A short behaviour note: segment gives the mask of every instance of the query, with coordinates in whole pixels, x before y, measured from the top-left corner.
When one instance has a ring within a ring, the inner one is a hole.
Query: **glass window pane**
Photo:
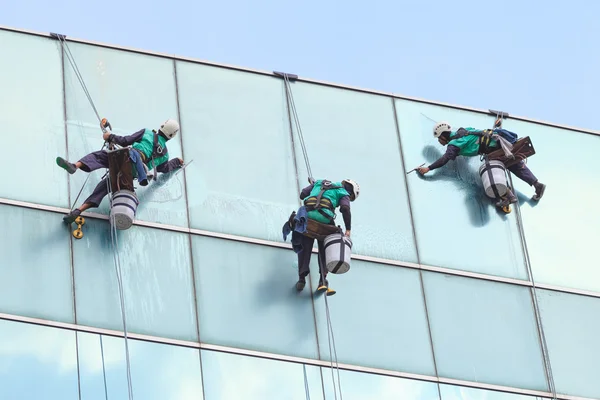
[[[36,399],[59,400],[78,400],[78,378],[75,333],[70,331],[15,322],[0,320],[0,399]]]
[[[558,393],[591,398],[600,398],[600,386],[597,381],[600,374],[600,344],[597,339],[600,331],[600,322],[597,317],[600,313],[600,299],[596,298],[537,289],[538,300],[552,368],[556,389]]]
[[[74,322],[69,236],[71,232],[63,227],[60,214],[6,205],[0,205],[0,225],[5,232],[0,241],[0,252],[2,260],[0,271],[0,312],[65,322]]]
[[[441,398],[444,400],[538,400],[542,400],[542,397],[530,396],[486,390],[443,384],[440,385]]]
[[[258,400],[271,399],[304,400],[308,398],[314,400],[323,399],[323,394],[320,375],[318,367],[308,366],[304,368],[303,364],[299,364],[231,354],[212,351],[202,350],[202,365],[204,380],[205,400]]]
[[[515,278],[528,279],[514,211],[507,215],[497,212],[492,200],[485,195],[478,171],[480,165],[479,156],[466,158],[460,157],[441,168],[421,177],[416,171],[407,176],[421,262],[424,264]],[[433,137],[433,127],[437,121],[448,121],[455,130],[460,127],[491,128],[495,118],[476,113],[397,99],[396,104],[405,160],[409,170],[423,164],[430,165],[446,151]],[[494,249],[494,257],[490,256],[490,249]]]
[[[128,331],[150,335],[170,337],[185,340],[197,340],[196,318],[189,250],[189,240],[186,234],[156,229],[133,226],[129,230],[118,232],[118,244],[126,311]],[[84,237],[73,244],[77,309],[77,323],[123,331],[119,292],[111,242],[109,222],[87,218],[83,229]]]
[[[191,225],[196,228],[282,242],[281,228],[293,210],[298,208],[298,196],[283,83],[275,78],[178,61],[177,68],[185,158],[195,161],[186,170],[189,195]]]
[[[435,376],[431,347],[419,275],[420,271],[397,267],[353,260],[349,272],[339,276],[328,274],[329,286],[337,291],[336,296],[327,298],[337,353],[338,362]],[[325,302],[323,295],[316,295],[315,302],[321,359],[330,360],[328,333]],[[312,259],[312,287],[317,289],[319,277],[316,253]],[[369,294],[365,296],[356,294],[366,293],[367,289]]]
[[[4,173],[0,187],[0,197],[64,207],[68,204],[67,178],[62,171],[52,166],[54,155],[64,153],[66,148],[64,121],[64,107],[60,49],[57,41],[25,34],[0,31],[0,46],[2,53],[0,60],[0,102],[2,109],[0,116],[0,124],[7,140],[8,133],[18,139],[21,151],[12,151],[20,148],[14,143],[11,149],[3,152],[2,161],[4,166],[17,166]]]
[[[258,245],[199,236],[193,236],[192,240],[200,326],[200,337],[203,342],[310,358],[318,358],[312,300],[308,289],[298,294],[295,289],[295,284],[298,278],[296,257],[293,251]]]
[[[353,371],[339,370],[339,384],[338,381],[338,371],[334,368],[332,378],[332,370],[328,368],[322,368],[323,378],[323,382],[325,387],[326,399],[342,398],[346,400],[363,400],[367,399],[388,400],[439,400],[437,384],[428,382],[372,374]],[[334,381],[336,393],[334,392]],[[341,387],[341,397],[340,394],[340,385]]]
[[[133,399],[178,399],[185,400],[202,399],[202,378],[200,366],[199,350],[190,348],[133,340],[128,340]],[[81,392],[81,400],[128,399],[127,369],[124,339],[85,333],[78,333]]]
[[[356,181],[361,187],[360,197],[351,204],[353,248],[353,253],[412,262],[417,261],[401,157],[391,98],[307,83],[293,83],[292,90],[314,178],[338,181],[348,178]],[[301,188],[308,185],[306,168],[298,135],[295,132],[296,156],[299,170]],[[338,211],[337,224],[344,226],[342,217]]]
[[[600,271],[592,260],[597,259],[597,243],[600,236],[600,213],[594,211],[597,207],[597,199],[600,194],[600,180],[596,168],[589,168],[581,165],[581,160],[595,160],[600,149],[600,137],[593,135],[512,120],[504,122],[504,127],[517,133],[522,137],[529,136],[537,154],[528,159],[528,165],[537,178],[547,186],[544,196],[538,203],[530,200],[535,190],[513,175],[512,179],[518,192],[528,250],[531,260],[533,273],[537,283],[545,283],[589,290],[600,291]],[[577,232],[576,240],[568,240],[565,236],[565,232]]]
[[[169,118],[178,119],[173,60],[87,45],[70,43],[69,47],[101,117],[107,117],[113,128],[113,133],[124,136],[130,135],[144,128],[158,130],[161,124]],[[91,152],[100,150],[103,144],[102,134],[98,121],[70,64],[66,62],[65,71],[68,127],[69,160],[74,162]],[[140,200],[136,219],[187,227],[187,218],[183,174],[170,173],[166,175],[159,174],[160,179],[156,182],[150,182],[148,186],[142,188],[135,180],[136,192]],[[92,173],[76,206],[81,204],[93,190],[106,171],[102,168]],[[75,199],[88,176],[86,172],[80,170],[71,176],[71,199]],[[175,139],[169,141],[167,145],[170,159],[181,157],[181,138],[179,134]],[[108,214],[109,204],[106,197],[98,210],[91,210]],[[54,165],[55,169],[67,175],[65,171]],[[58,155],[65,156],[63,150]]]
[[[529,288],[520,286],[435,273],[424,271],[423,276],[438,372],[441,377],[452,378],[536,390],[547,390],[540,344]]]

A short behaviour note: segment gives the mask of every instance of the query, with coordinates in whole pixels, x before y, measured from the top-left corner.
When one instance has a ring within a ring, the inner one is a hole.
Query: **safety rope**
[[[287,96],[289,105],[293,114],[294,123],[295,123],[304,157],[306,167],[309,178],[313,177],[306,147],[296,107],[288,75],[284,74],[284,79],[286,91]]]
[[[337,400],[337,393],[339,388],[340,400],[342,400],[342,396],[340,375],[334,336],[333,328],[330,316],[330,311],[327,299],[327,293],[323,295],[325,307],[327,324],[328,336],[329,353],[334,393],[335,400]],[[307,150],[303,135],[302,129],[300,123],[289,78],[287,74],[283,74],[288,104],[290,107],[300,142],[307,171],[309,178],[313,178],[313,177]],[[337,383],[338,389],[336,389],[336,382],[334,372],[334,370],[337,370]],[[321,268],[321,264],[320,255],[319,256],[319,268]]]
[[[520,207],[518,203],[515,203],[515,207],[517,224],[521,240],[521,244],[524,254],[524,260],[532,285],[532,293],[535,317],[536,317],[536,323],[541,342],[542,353],[544,360],[544,365],[545,371],[548,381],[549,387],[553,400],[557,400],[557,394],[553,374],[546,338],[542,324],[541,313],[537,297],[537,290],[535,280],[533,274],[529,253],[524,231],[524,227]],[[508,174],[511,188],[514,190],[514,186],[511,174]]]
[[[105,363],[103,347],[102,333],[99,336],[101,352],[102,362],[103,375],[104,385],[105,396],[105,400],[108,400],[108,395],[106,378]]]
[[[310,400],[310,392],[308,379],[307,377],[306,364],[303,364],[303,370],[304,380],[305,390],[306,400]]]
[[[332,347],[335,360],[335,368],[337,372],[337,378],[340,400],[343,398],[342,395],[341,384],[337,354],[334,335],[333,328],[331,320],[329,307],[328,305],[327,294],[324,295],[325,303],[326,314],[328,329],[328,334],[329,352],[331,363],[331,368],[332,378],[334,389],[334,398],[337,399],[336,392],[335,383],[334,368],[332,354]]]
[[[554,400],[556,400],[557,396],[556,390],[547,343],[542,323],[541,314],[537,297],[537,290],[533,273],[525,235],[524,228],[520,207],[517,201],[515,204],[515,211],[520,240],[524,256],[524,261],[530,278],[532,283],[532,295],[537,328],[541,343],[541,348],[544,361],[544,366],[545,372],[548,382],[549,388]],[[507,171],[508,178],[510,183],[510,188],[516,196],[515,189],[511,174]],[[496,123],[502,116],[500,112],[496,112],[496,118],[493,129],[496,127]]]
[[[111,243],[113,247],[113,256],[119,290],[122,318],[123,322],[126,357],[126,363],[129,400],[133,400],[133,395],[130,363],[127,331],[124,296],[122,282],[120,259],[118,252],[118,246],[116,226],[115,227],[113,221],[109,221],[111,228],[110,234],[111,236]],[[89,102],[101,126],[102,131],[106,132],[105,128],[102,124],[102,119],[99,114],[87,87],[73,55],[64,36],[58,35],[56,36],[60,43],[62,52],[67,58],[74,71]],[[110,204],[112,210],[112,196],[110,195],[111,181],[109,169],[106,167],[106,177],[109,195]],[[74,203],[75,204],[86,185],[90,175],[89,173]],[[102,151],[107,144],[105,140],[101,149]]]
[[[95,114],[100,123],[101,119],[81,73],[74,58],[66,40],[62,35],[57,35],[57,39],[58,39],[61,45],[61,49],[63,54],[69,62]],[[90,177],[90,174],[88,174],[80,190],[75,199],[70,207],[70,211],[72,211],[82,193],[85,188]],[[107,143],[105,142],[100,150],[103,150]]]

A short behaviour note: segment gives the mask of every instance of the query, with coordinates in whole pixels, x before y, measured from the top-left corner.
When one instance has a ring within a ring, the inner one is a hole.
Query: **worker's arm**
[[[339,200],[340,211],[343,217],[344,224],[346,229],[346,233],[349,237],[351,229],[351,219],[350,200],[349,196],[344,196]]]
[[[448,145],[447,148],[446,153],[441,157],[429,166],[428,168],[430,171],[441,167],[445,165],[448,161],[456,159],[460,152],[460,148],[456,146],[452,145]]]
[[[308,186],[304,188],[303,188],[300,194],[300,199],[303,200],[310,194],[314,186],[314,184],[312,184]]]
[[[104,133],[103,138],[106,140],[116,144],[123,147],[129,146],[135,142],[140,141],[144,135],[145,129],[140,129],[142,130],[136,132],[131,135],[125,136],[121,136],[113,134],[109,132]]]
[[[174,158],[167,162],[164,162],[160,164],[156,167],[157,172],[162,173],[167,173],[179,168],[181,168],[183,164],[183,160],[179,158]]]

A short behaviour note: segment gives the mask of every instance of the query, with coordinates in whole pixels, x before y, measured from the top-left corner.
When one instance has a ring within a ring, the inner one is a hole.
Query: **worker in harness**
[[[339,206],[344,222],[346,236],[351,237],[351,217],[350,204],[359,196],[360,188],[357,183],[348,179],[342,181],[334,183],[327,180],[318,180],[303,188],[300,194],[300,199],[304,201],[304,207],[306,211],[306,217],[319,223],[335,227],[335,209]],[[306,283],[306,277],[310,272],[309,266],[315,238],[305,235],[301,237],[301,245],[302,249],[298,254],[298,265],[299,279],[296,285],[297,291],[302,291]],[[335,294],[334,290],[330,289],[326,278],[328,273],[325,263],[325,249],[323,240],[317,240],[318,248],[318,260],[320,276],[317,292],[327,291],[328,296]]]
[[[137,173],[137,179],[141,186],[146,186],[148,177],[146,171],[155,168],[155,172],[166,173],[182,167],[184,161],[180,158],[169,159],[166,143],[175,137],[180,128],[177,120],[169,119],[161,125],[158,132],[148,129],[142,129],[128,136],[119,136],[107,131],[103,134],[103,140],[125,147],[130,146],[130,158]],[[57,157],[56,163],[70,174],[74,174],[79,169],[88,173],[101,168],[109,168],[108,153],[102,150],[89,153],[74,164],[61,157]],[[90,208],[97,208],[109,191],[106,176],[98,184],[92,193],[79,208],[73,210],[62,219],[66,222],[71,223],[84,211]],[[104,118],[101,123],[101,127],[106,127],[107,122]]]
[[[490,139],[489,135],[485,135],[485,131],[469,127],[465,128],[461,128],[456,131],[452,131],[451,126],[446,122],[440,122],[435,125],[433,132],[434,136],[442,146],[448,146],[445,154],[436,161],[427,167],[421,167],[416,170],[422,175],[445,165],[448,161],[456,159],[457,156],[463,156],[470,157],[489,153],[500,148],[499,140]],[[518,162],[507,169],[520,179],[535,189],[535,193],[532,198],[535,201],[539,201],[545,192],[546,185],[540,182],[523,161]],[[504,207],[517,202],[517,198],[509,187],[506,199],[500,199],[496,204],[497,207]],[[496,126],[499,126],[500,121],[496,121]],[[516,141],[516,136],[510,140]]]

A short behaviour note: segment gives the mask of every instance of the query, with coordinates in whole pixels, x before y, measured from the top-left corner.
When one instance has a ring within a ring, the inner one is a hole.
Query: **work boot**
[[[296,287],[297,291],[301,291],[304,289],[306,282],[305,277],[301,276],[303,277],[299,277],[299,279],[297,283],[296,282]]]
[[[326,295],[329,296],[336,294],[336,291],[328,287],[328,282],[326,278],[323,282],[323,278],[322,277],[319,281],[319,284],[317,289],[317,293],[321,293],[325,291],[327,292]]]
[[[63,216],[63,221],[69,224],[73,223],[81,213],[82,212],[78,209],[73,209],[69,214],[64,217]]]
[[[532,199],[535,201],[539,201],[543,195],[546,187],[546,185],[537,181],[535,181],[537,182],[533,185],[535,189],[535,194]]]
[[[77,167],[72,163],[68,162],[68,161],[61,157],[57,157],[56,160],[57,165],[62,168],[66,170],[69,174],[73,174],[77,171]]]
[[[506,197],[501,197],[495,204],[495,206],[499,208],[506,207],[510,204],[509,199],[509,198],[505,196]]]
[[[148,184],[148,179],[144,179],[140,181],[139,182],[140,186],[147,186]]]
[[[511,189],[507,189],[507,196],[509,204],[513,204],[518,202],[518,198],[515,195]]]

